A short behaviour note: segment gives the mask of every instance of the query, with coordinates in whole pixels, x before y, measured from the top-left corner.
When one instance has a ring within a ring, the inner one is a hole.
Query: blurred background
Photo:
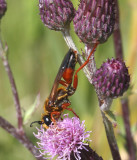
[[[13,72],[19,95],[22,109],[22,114],[24,115],[34,102],[39,92],[40,94],[40,104],[28,123],[25,125],[25,129],[29,138],[32,140],[35,146],[36,140],[32,134],[36,131],[35,127],[31,128],[29,126],[32,121],[40,120],[44,102],[49,95],[57,72],[64,56],[68,50],[68,48],[60,32],[51,31],[43,25],[39,15],[38,4],[38,0],[33,1],[23,0],[7,0],[8,9],[1,23],[2,37],[8,45],[9,49],[9,53],[8,57],[11,68]],[[111,155],[104,129],[96,95],[93,87],[89,83],[82,71],[78,73],[79,83],[76,93],[70,98],[72,105],[71,105],[79,116],[81,120],[85,120],[87,130],[91,130],[91,147],[105,160],[112,160]],[[123,50],[126,64],[129,66],[129,71],[131,75],[131,83],[133,86],[132,95],[129,96],[130,116],[130,120],[132,128],[132,133],[137,143],[137,133],[135,130],[135,126],[137,123],[137,52],[137,0],[119,0],[120,10],[120,18],[123,43]],[[17,160],[33,160],[35,159],[27,149],[14,138],[0,127],[0,160],[10,160],[12,159]],[[12,124],[17,127],[16,113],[10,86],[9,81],[1,60],[0,61],[0,116],[2,116]],[[115,129],[117,142],[122,156],[122,160],[127,160],[127,155],[123,146],[125,145],[125,140],[124,135],[125,133],[123,124],[121,108],[119,98],[113,101],[112,109],[116,115],[118,125]],[[98,67],[108,58],[114,57],[114,52],[113,37],[111,36],[106,43],[98,47],[95,55],[95,59]],[[79,50],[83,47],[73,30],[73,26],[72,24],[71,34]],[[73,4],[77,7],[78,1],[72,0]],[[76,67],[77,68],[79,67],[78,63]]]

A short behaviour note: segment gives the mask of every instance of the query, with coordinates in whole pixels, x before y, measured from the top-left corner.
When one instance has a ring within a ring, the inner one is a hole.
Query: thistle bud
[[[2,15],[3,17],[7,9],[7,4],[5,0],[0,0],[0,20],[2,17]]]
[[[96,71],[93,77],[93,83],[96,88],[102,96],[102,97],[107,98],[117,98],[118,96],[122,96],[124,92],[128,89],[130,81],[130,77],[128,71],[128,69],[125,64],[122,60],[112,58],[111,61],[109,58],[106,63],[105,61],[102,65],[101,68]]]
[[[44,24],[50,29],[58,31],[61,31],[65,29],[63,28],[69,27],[70,23],[71,22],[73,18],[75,13],[75,9],[74,9],[73,5],[70,0],[39,0],[39,7],[41,19]]]
[[[87,44],[104,43],[109,37],[112,33],[114,28],[115,22],[115,0],[81,0],[80,3],[79,7],[76,13],[73,21],[75,30],[76,33],[83,43]]]

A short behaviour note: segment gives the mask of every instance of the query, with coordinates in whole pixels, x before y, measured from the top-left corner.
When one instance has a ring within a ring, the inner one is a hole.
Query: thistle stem
[[[130,117],[129,113],[129,109],[128,98],[126,97],[124,98],[122,98],[121,101],[122,110],[123,114],[123,118],[125,127],[126,135],[126,143],[127,143],[126,145],[128,149],[129,159],[130,160],[135,160],[136,158],[136,154],[134,142],[131,132],[130,125],[129,117]],[[116,7],[117,11],[116,22],[117,29],[115,30],[113,34],[115,50],[115,54],[116,58],[124,59],[124,57],[122,45],[122,40],[121,36],[120,25],[119,10],[118,1],[116,0]]]
[[[121,160],[121,159],[119,151],[115,137],[113,128],[112,124],[105,115],[104,112],[105,110],[109,110],[110,107],[112,103],[112,99],[109,98],[105,99],[102,98],[99,91],[95,88],[96,93],[98,97],[99,105],[103,120],[103,121],[105,128],[106,133],[108,141],[112,155],[113,159],[116,160]],[[92,57],[92,61],[90,63],[89,69],[92,73],[92,76],[96,71],[96,65],[94,60]],[[91,51],[92,49],[92,46],[86,46],[86,53],[88,56]]]
[[[8,47],[6,46],[4,50],[3,47],[1,40],[0,41],[0,56],[1,58],[6,71],[9,78],[10,83],[13,95],[15,107],[16,107],[16,111],[18,122],[18,130],[19,128],[20,132],[23,132],[23,123],[22,119],[21,108],[18,94],[16,86],[12,72],[7,58],[7,53]]]
[[[10,123],[0,116],[0,127],[2,127],[4,129],[14,137],[28,149],[34,156],[38,155],[38,150],[34,148],[34,145],[30,141],[26,135],[25,133],[21,133],[20,131],[10,124]],[[37,160],[45,160],[41,157],[36,157]]]
[[[90,81],[89,81],[92,85],[92,79],[93,75],[96,71],[97,68],[96,67],[95,58],[94,60],[94,56],[95,50],[94,53],[91,55],[90,60],[90,61],[87,65],[89,72],[90,70],[90,76],[91,74],[90,79]],[[91,46],[85,45],[86,58],[88,58],[88,57],[93,49],[94,46]]]
[[[29,140],[24,131],[23,126],[23,122],[22,118],[21,109],[19,98],[16,86],[12,72],[8,61],[7,54],[8,47],[6,46],[4,49],[3,44],[1,40],[1,36],[0,38],[0,56],[2,60],[3,64],[8,75],[11,86],[12,91],[15,105],[16,109],[17,118],[18,122],[18,128],[16,128],[10,124],[10,123],[0,116],[0,127],[1,127],[9,133],[14,137],[28,149],[34,156],[38,155],[38,150],[34,148],[34,146],[30,140]],[[36,157],[37,160],[45,160],[41,157]]]
[[[114,160],[121,160],[118,148],[115,137],[113,128],[112,124],[107,118],[104,113],[101,109],[102,109],[102,106],[106,108],[109,108],[111,106],[112,102],[112,100],[103,100],[103,104],[102,101],[101,97],[99,93],[95,88],[99,101],[100,107],[100,109],[101,111],[104,124],[107,136],[111,151],[112,155]],[[84,62],[83,58],[80,58],[83,57],[79,54],[78,50],[75,45],[69,33],[69,30],[65,30],[65,32],[63,32],[63,35],[66,42],[69,48],[71,48],[77,51],[79,59],[78,61],[81,66]],[[84,72],[90,83],[92,84],[92,76],[96,70],[96,65],[94,59],[94,53],[91,58],[92,62],[91,60],[92,65],[91,63],[90,67],[91,71],[89,71],[89,69],[87,65],[84,68]],[[92,49],[92,46],[87,46],[85,47],[86,51],[86,52],[90,53]]]
[[[129,115],[130,116],[129,112],[129,108],[128,99],[126,98],[124,98],[122,99],[121,100],[122,107],[123,117],[125,127],[126,135],[126,140],[127,144],[126,144],[129,154],[129,160],[135,160],[136,158],[136,150],[135,143],[134,143],[130,127]]]
[[[85,62],[83,58],[79,52],[76,46],[75,47],[75,43],[74,43],[72,38],[69,32],[69,28],[66,28],[62,33],[65,41],[69,48],[71,48],[75,51],[77,51],[78,59],[78,63],[81,65]],[[91,80],[91,75],[87,67],[85,66],[83,69],[84,72],[89,81]]]
[[[115,137],[113,128],[112,123],[108,120],[103,111],[101,111],[102,116],[104,125],[105,127],[105,129],[108,141],[110,148],[112,154],[113,160],[121,160],[120,154],[119,151]]]

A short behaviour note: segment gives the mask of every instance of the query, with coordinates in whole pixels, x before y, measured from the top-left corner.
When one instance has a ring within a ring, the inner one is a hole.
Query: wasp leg
[[[61,113],[57,111],[53,111],[52,113],[51,111],[51,118],[53,123],[54,123],[55,125],[56,121],[53,115],[57,115],[57,118],[61,116],[60,115]]]
[[[76,89],[78,84],[78,78],[77,74],[81,69],[87,65],[89,61],[91,56],[94,52],[98,44],[97,42],[94,47],[90,53],[87,59],[76,71],[74,77],[73,88]]]
[[[62,107],[65,111],[65,109],[70,111],[78,118],[80,117],[74,112],[72,108],[68,108],[69,105],[70,107],[70,103],[66,103],[62,105]]]
[[[78,118],[80,117],[74,112],[72,108],[65,108],[65,109],[70,111]]]
[[[59,83],[66,87],[68,87],[69,83],[68,85],[67,82],[62,80],[61,79]]]

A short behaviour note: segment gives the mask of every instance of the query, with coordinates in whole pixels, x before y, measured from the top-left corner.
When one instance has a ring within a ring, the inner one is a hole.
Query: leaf
[[[118,125],[117,124],[115,116],[113,112],[109,110],[105,111],[103,111],[105,115],[112,124],[114,128]]]
[[[26,125],[27,124],[29,120],[32,116],[38,107],[40,103],[40,94],[38,94],[34,102],[25,113],[23,119],[23,124]]]

